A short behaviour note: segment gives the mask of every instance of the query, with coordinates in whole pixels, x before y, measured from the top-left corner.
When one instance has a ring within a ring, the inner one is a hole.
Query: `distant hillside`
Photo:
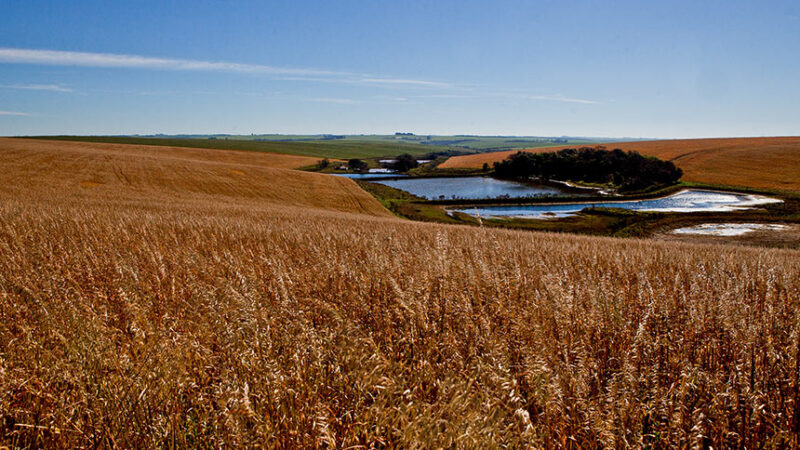
[[[388,141],[324,139],[312,140],[263,140],[217,137],[195,138],[153,137],[85,136],[41,136],[34,139],[127,144],[215,149],[287,154],[320,158],[345,159],[356,158],[373,158],[395,156],[404,153],[420,156],[435,151],[448,150],[448,147],[426,146],[400,142]]]
[[[372,158],[409,153],[416,156],[423,156],[432,152],[457,151],[463,153],[469,153],[564,145],[572,146],[593,144],[609,141],[601,138],[567,137],[529,137],[458,135],[454,136],[424,135],[416,135],[409,132],[392,135],[282,135],[278,134],[252,135],[230,135],[224,134],[200,135],[94,136],[42,136],[34,138],[81,141],[191,147],[272,152],[320,157],[348,159],[353,158]]]

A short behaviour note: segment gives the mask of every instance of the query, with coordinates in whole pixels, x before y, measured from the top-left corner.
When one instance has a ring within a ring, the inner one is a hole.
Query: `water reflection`
[[[500,180],[488,177],[456,177],[452,178],[420,178],[378,181],[378,183],[408,192],[417,196],[431,200],[444,199],[481,199],[504,198],[519,198],[541,196],[548,196],[564,194],[566,190],[551,186],[527,184],[513,181]]]
[[[594,207],[619,208],[639,211],[662,212],[726,212],[744,209],[754,206],[772,203],[781,202],[780,200],[758,195],[688,189],[663,198],[633,201],[601,202],[589,202],[562,204],[519,205],[495,206],[484,206],[468,208],[452,209],[451,212],[458,212],[485,217],[514,217],[540,219],[563,217],[574,215],[585,208]]]

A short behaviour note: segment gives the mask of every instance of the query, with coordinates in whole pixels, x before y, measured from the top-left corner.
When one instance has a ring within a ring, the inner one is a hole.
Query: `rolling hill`
[[[286,169],[316,163],[316,158],[280,154],[154,146],[0,138],[0,169],[4,175],[0,182],[0,190],[12,196],[66,197],[70,201],[107,201],[119,203],[123,201],[174,202],[195,202],[200,199],[232,205],[247,201],[267,205],[298,206],[390,216],[380,203],[347,178]]]

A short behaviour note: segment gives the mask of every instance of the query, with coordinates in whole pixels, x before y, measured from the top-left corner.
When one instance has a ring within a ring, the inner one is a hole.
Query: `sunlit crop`
[[[240,160],[228,161],[210,157],[182,158],[180,151],[125,154],[120,147],[14,148],[6,140],[0,148],[0,438],[9,446],[233,447],[242,446],[318,447],[571,447],[792,447],[800,431],[800,335],[800,253],[788,251],[621,240],[418,223],[393,218],[350,180],[308,173],[296,183],[291,173]]]

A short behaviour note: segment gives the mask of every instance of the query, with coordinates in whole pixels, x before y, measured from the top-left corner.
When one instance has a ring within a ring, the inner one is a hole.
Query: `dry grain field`
[[[252,153],[3,139],[0,143],[0,443],[10,447],[223,447],[256,446],[289,448],[450,447],[475,448],[544,446],[553,448],[734,446],[778,448],[797,446],[800,429],[800,253],[792,251],[599,238],[408,222],[393,217],[351,180],[269,166],[281,156]]]
[[[771,137],[769,138],[733,138],[644,141],[613,143],[605,144],[609,148],[618,148],[635,151],[662,159],[672,161],[684,171],[684,181],[730,186],[743,186],[756,188],[795,191],[800,191],[800,137]],[[485,163],[491,164],[496,161],[502,161],[517,150],[452,157],[439,166],[445,168],[479,168]],[[557,151],[564,147],[532,148],[530,152]]]

